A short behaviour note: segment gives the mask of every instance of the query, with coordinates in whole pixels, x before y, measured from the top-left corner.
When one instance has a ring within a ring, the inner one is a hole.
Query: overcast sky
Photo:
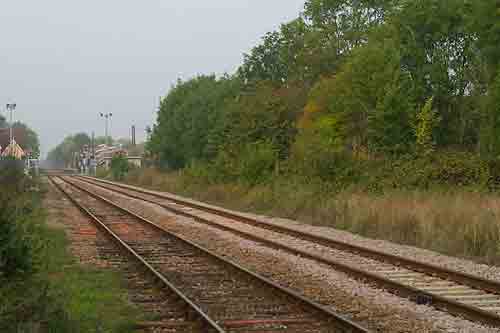
[[[5,102],[15,102],[19,105],[14,117],[27,123],[39,133],[43,154],[60,142],[66,135],[81,131],[95,131],[97,135],[104,135],[104,123],[98,116],[98,112],[113,112],[112,126],[113,137],[127,137],[132,123],[137,125],[138,140],[143,140],[144,127],[153,123],[159,99],[179,77],[188,78],[200,73],[232,73],[242,61],[242,54],[256,45],[265,33],[278,28],[280,24],[297,17],[302,10],[304,0],[102,0],[0,0],[0,110],[5,117]]]

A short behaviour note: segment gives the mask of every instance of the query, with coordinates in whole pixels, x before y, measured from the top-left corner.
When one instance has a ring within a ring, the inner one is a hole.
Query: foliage
[[[366,45],[355,50],[349,61],[341,67],[339,72],[334,77],[321,80],[311,92],[307,112],[313,109],[319,116],[327,112],[334,121],[336,127],[331,129],[342,142],[346,149],[357,153],[361,150],[368,148],[374,151],[380,150],[387,151],[407,150],[411,140],[410,118],[413,116],[412,83],[407,73],[403,72],[399,66],[400,62],[400,55],[392,43],[375,43]]]
[[[30,202],[30,195],[25,192],[32,185],[31,181],[25,177],[22,169],[12,166],[8,166],[0,170],[0,183],[2,186],[2,191],[0,191],[0,278],[9,279],[15,276],[24,276],[33,272],[37,263],[36,254],[40,249],[40,241],[34,237],[30,242],[25,242],[24,240],[37,232],[37,225],[28,222],[34,213],[33,208]]]
[[[163,100],[147,149],[160,165],[173,169],[187,168],[188,174],[214,182],[240,181],[250,184],[266,183],[271,175],[292,174],[314,181],[322,180],[339,189],[355,186],[378,192],[388,188],[425,188],[437,185],[467,187],[491,190],[496,189],[500,148],[500,90],[499,57],[500,5],[499,1],[433,0],[307,0],[301,17],[281,25],[278,29],[265,35],[260,43],[249,51],[234,76],[201,76],[177,83]]]
[[[0,194],[0,298],[2,302],[0,309],[0,331],[8,332],[132,332],[131,321],[138,317],[123,298],[123,292],[115,274],[82,268],[75,264],[67,252],[67,243],[62,231],[49,229],[45,224],[46,215],[42,207],[42,186],[37,180],[25,176],[22,169],[8,167],[0,169],[0,183],[2,187]]]
[[[290,145],[296,133],[296,121],[305,100],[304,91],[297,87],[279,88],[270,87],[268,83],[262,83],[251,90],[247,90],[238,98],[226,103],[224,110],[224,117],[219,126],[213,131],[215,153],[222,152],[237,159],[243,147],[249,144],[265,142],[271,145],[281,159],[285,159],[289,156]]]
[[[235,98],[239,81],[226,77],[218,79],[214,76],[200,76],[186,82],[180,81],[162,101],[158,115],[158,123],[153,127],[152,135],[147,147],[150,152],[161,160],[163,164],[173,168],[180,168],[186,166],[193,160],[210,158],[213,154],[211,144],[212,132],[221,118],[221,111],[225,101]]]
[[[483,143],[482,148],[483,152],[490,156],[497,158],[500,156],[500,69],[492,85],[484,102],[483,128],[482,135]]]
[[[65,167],[69,165],[74,157],[74,153],[80,151],[85,145],[90,146],[91,142],[91,138],[85,133],[76,133],[78,134],[67,136],[59,145],[49,152],[46,159],[61,167]]]
[[[126,175],[130,169],[130,166],[126,157],[122,155],[116,155],[112,157],[110,165],[110,171],[113,178],[113,179],[118,180],[123,180]]]
[[[344,54],[366,42],[368,34],[373,28],[383,23],[390,12],[399,6],[402,1],[392,0],[363,0],[359,1],[345,0],[307,0],[305,4],[305,15],[311,22],[313,28],[325,31],[330,35],[329,39],[334,40],[338,45],[339,53]]]
[[[36,132],[28,126],[20,121],[13,122],[13,129],[22,129],[25,134],[23,145],[23,149],[31,151],[32,155],[31,154],[32,158],[38,158],[40,154],[40,145],[38,136]],[[0,115],[0,128],[6,128],[10,125],[4,117]]]
[[[32,158],[38,158],[40,154],[40,146],[39,139],[37,133],[25,124],[21,122],[16,122],[13,124],[13,128],[19,128],[24,130],[26,134],[26,136],[23,149],[31,151],[32,155]]]
[[[433,133],[440,120],[437,115],[433,108],[433,98],[430,98],[426,103],[420,112],[416,115],[415,133],[417,149],[425,154],[431,153],[434,149],[435,143],[433,140]]]

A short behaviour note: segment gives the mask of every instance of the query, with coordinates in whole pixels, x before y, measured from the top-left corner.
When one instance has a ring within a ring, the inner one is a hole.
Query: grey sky
[[[127,137],[131,123],[137,124],[138,139],[142,139],[145,126],[154,122],[154,111],[160,96],[165,94],[178,77],[188,78],[199,73],[214,73],[233,72],[241,62],[243,53],[251,49],[267,31],[275,30],[280,24],[297,17],[302,9],[304,0],[103,0],[0,0],[0,111],[4,111],[6,102],[17,102],[16,118],[26,122],[40,134],[43,154],[61,141],[65,135],[81,131],[95,131],[97,136],[104,133],[104,122],[98,118],[98,112],[113,112],[112,133],[114,137]]]

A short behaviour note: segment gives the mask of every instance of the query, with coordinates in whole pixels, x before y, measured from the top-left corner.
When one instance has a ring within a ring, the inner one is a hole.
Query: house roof
[[[17,143],[22,147],[26,147],[26,131],[22,128],[13,128],[13,135]],[[9,145],[10,141],[10,129],[8,128],[0,128],[0,146],[4,149]]]
[[[22,148],[17,144],[15,140],[13,140],[11,144],[6,147],[3,151],[1,155],[5,157],[7,156],[11,156],[17,159],[22,159],[26,154]]]

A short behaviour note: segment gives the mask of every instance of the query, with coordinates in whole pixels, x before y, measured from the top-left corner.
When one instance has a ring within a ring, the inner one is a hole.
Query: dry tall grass
[[[339,194],[333,194],[320,190],[314,185],[305,185],[292,179],[277,180],[272,184],[249,188],[240,184],[207,185],[199,183],[182,173],[163,174],[155,170],[150,169],[133,172],[128,178],[128,182],[143,186],[176,193],[231,208],[290,218],[316,225],[330,226],[373,238],[384,239],[428,249],[455,256],[470,258],[477,261],[500,264],[500,198],[494,195],[468,192],[450,193],[424,192],[394,192],[381,195],[375,195],[352,191]]]

